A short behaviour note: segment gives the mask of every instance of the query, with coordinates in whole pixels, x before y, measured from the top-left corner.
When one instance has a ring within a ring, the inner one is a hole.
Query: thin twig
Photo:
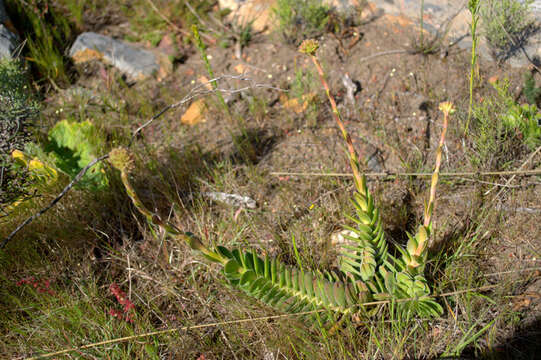
[[[76,176],[62,191],[59,195],[44,208],[35,214],[28,218],[22,223],[5,238],[0,245],[0,249],[3,249],[12,238],[24,227],[39,217],[51,208],[66,195],[69,190],[85,175],[88,170],[101,161],[108,158],[110,154],[107,154],[93,160],[79,172]]]
[[[152,336],[191,330],[220,326],[237,324],[260,321],[265,321],[296,316],[301,316],[325,312],[328,312],[327,308],[309,311],[253,318],[249,318],[227,321],[217,322],[188,326],[156,331],[135,335],[106,340],[99,342],[89,344],[74,348],[65,349],[28,358],[26,360],[34,360],[48,358],[77,351],[93,348],[104,345],[119,343]],[[431,295],[425,297],[435,298],[448,297],[473,292],[486,291],[497,287],[499,285],[489,285],[479,287],[439,294]],[[405,298],[407,299],[383,300],[363,303],[355,305],[354,308],[368,306],[390,304],[391,302],[396,303],[419,300],[419,298]]]
[[[509,185],[498,183],[476,179],[467,178],[463,177],[459,177],[460,180],[471,182],[474,182],[482,184],[490,185],[498,187],[515,188],[523,188],[531,186],[540,185],[541,185],[541,183],[536,182],[526,183],[528,184],[514,185]]]
[[[541,267],[529,267],[531,268],[526,268],[518,270],[513,270],[484,274],[483,277],[487,277],[496,276],[514,273],[530,272],[537,271],[541,271]]]
[[[361,63],[368,60],[382,56],[391,55],[393,54],[408,53],[408,51],[403,49],[399,49],[397,50],[393,50],[381,52],[362,58],[357,61],[360,63]]]
[[[441,172],[439,176],[453,177],[474,176],[508,176],[506,175],[524,176],[541,175],[541,169],[537,169],[535,170],[526,170],[504,171],[465,172]],[[352,177],[353,175],[349,173],[334,173],[332,172],[328,173],[306,172],[288,172],[283,171],[279,172],[271,172],[268,174],[275,176],[290,176],[311,177],[315,176],[320,177]],[[432,173],[414,172],[373,172],[371,173],[363,173],[367,177],[428,177],[432,176]]]
[[[515,207],[503,206],[499,203],[496,207],[497,210],[500,210],[508,212],[512,212],[517,213],[517,212],[521,213],[536,214],[541,213],[541,208],[540,208],[518,207],[514,208]]]
[[[523,169],[535,156],[535,155],[541,151],[541,146],[539,146],[533,153],[528,156],[528,157],[519,168],[519,171]],[[516,177],[516,174],[512,174],[514,175],[505,183],[506,186],[510,184]],[[505,187],[498,192],[494,198],[494,200],[498,198],[502,193],[505,189]],[[487,195],[491,192],[492,188],[485,193],[485,195]]]
[[[127,267],[128,273],[129,290],[128,293],[128,298],[131,302],[132,286],[132,282],[131,269],[129,253],[127,255],[127,261],[128,269]]]

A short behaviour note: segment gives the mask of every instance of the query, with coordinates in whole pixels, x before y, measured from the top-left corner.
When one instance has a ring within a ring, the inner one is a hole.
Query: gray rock
[[[518,49],[514,56],[510,57],[507,61],[512,67],[523,67],[528,66],[533,63],[538,66],[541,62],[541,42],[538,36],[536,39],[532,39],[529,43],[523,47],[523,51]]]
[[[160,66],[157,58],[152,52],[134,47],[118,40],[92,32],[87,32],[79,35],[70,50],[69,54],[75,63],[79,63],[94,60],[102,60],[112,65],[127,75],[133,80],[140,80],[148,77],[154,74],[160,70]]]
[[[0,24],[0,59],[5,58],[12,58],[15,54],[17,48],[18,42],[18,36],[13,33],[9,30],[2,24]]]
[[[254,200],[249,197],[236,194],[231,194],[220,192],[204,192],[203,195],[208,198],[212,200],[230,205],[236,207],[243,207],[251,209],[255,209],[257,205],[255,200]]]
[[[6,10],[4,6],[3,0],[0,0],[0,59],[5,58],[12,58],[14,55],[18,45],[19,41],[18,36],[8,29],[7,25],[9,22],[9,18],[7,14]]]

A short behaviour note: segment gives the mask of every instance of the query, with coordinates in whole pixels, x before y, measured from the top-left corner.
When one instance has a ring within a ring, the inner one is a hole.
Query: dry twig
[[[523,176],[541,175],[541,169],[536,169],[533,170],[496,171],[472,172],[443,172],[439,173],[439,176],[452,177],[475,176],[506,176],[508,175]],[[331,172],[327,173],[307,172],[290,172],[283,171],[279,172],[270,172],[270,175],[277,176],[290,176],[311,177],[315,176],[324,177],[352,177],[353,175],[349,173],[335,173]],[[363,173],[367,177],[430,177],[434,174],[431,173],[415,172],[373,172],[371,173]],[[501,185],[503,186],[509,186],[508,185]]]
[[[533,152],[532,152],[519,168],[518,171],[522,171],[522,170],[541,150],[541,146],[540,146]],[[515,179],[517,174],[513,174],[513,175],[505,184],[506,187]],[[500,198],[499,197],[505,189],[505,187],[503,187],[496,195],[494,199]],[[485,195],[487,195],[495,188],[492,188],[485,193]]]

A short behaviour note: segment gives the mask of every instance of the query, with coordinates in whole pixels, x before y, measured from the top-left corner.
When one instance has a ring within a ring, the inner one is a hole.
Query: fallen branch
[[[475,176],[506,176],[510,175],[519,176],[526,176],[541,175],[541,169],[537,169],[535,170],[526,170],[504,171],[465,172],[443,172],[439,173],[439,176],[452,177]],[[310,177],[314,176],[319,177],[352,177],[353,175],[349,173],[327,173],[305,172],[270,172],[270,175],[277,176],[289,176]],[[407,176],[416,177],[431,177],[433,173],[411,172],[373,172],[371,173],[365,173],[365,177],[409,177]],[[503,186],[509,186],[508,185],[501,185]]]

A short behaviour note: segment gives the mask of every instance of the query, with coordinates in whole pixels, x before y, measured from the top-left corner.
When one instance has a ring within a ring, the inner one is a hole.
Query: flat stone
[[[238,63],[233,69],[239,74],[244,74],[247,70],[247,66],[241,63]]]
[[[0,59],[5,58],[12,58],[16,50],[19,43],[19,38],[16,34],[16,32],[8,16],[4,5],[3,0],[0,0]]]
[[[206,110],[206,106],[203,99],[198,99],[192,103],[186,111],[181,117],[181,122],[184,124],[193,126],[194,125],[205,120],[204,114]]]
[[[213,88],[211,83],[209,79],[206,76],[202,75],[197,78],[199,79],[197,79],[200,84],[204,86],[207,90],[212,91]]]
[[[335,246],[346,245],[352,246],[356,245],[356,241],[352,240],[346,237],[356,238],[354,239],[358,238],[358,235],[354,232],[350,230],[342,230],[332,234],[330,238],[331,244]]]
[[[124,42],[92,32],[85,32],[78,36],[71,48],[69,54],[75,63],[80,63],[92,60],[99,60],[110,64],[129,76],[133,80],[141,80],[160,72],[161,68],[160,61],[156,55],[149,51],[137,48]]]
[[[309,104],[313,101],[316,96],[316,93],[311,93],[303,95],[301,99],[295,98],[290,99],[284,94],[280,95],[280,100],[282,104],[287,110],[291,110],[297,114],[303,113],[307,109]]]

